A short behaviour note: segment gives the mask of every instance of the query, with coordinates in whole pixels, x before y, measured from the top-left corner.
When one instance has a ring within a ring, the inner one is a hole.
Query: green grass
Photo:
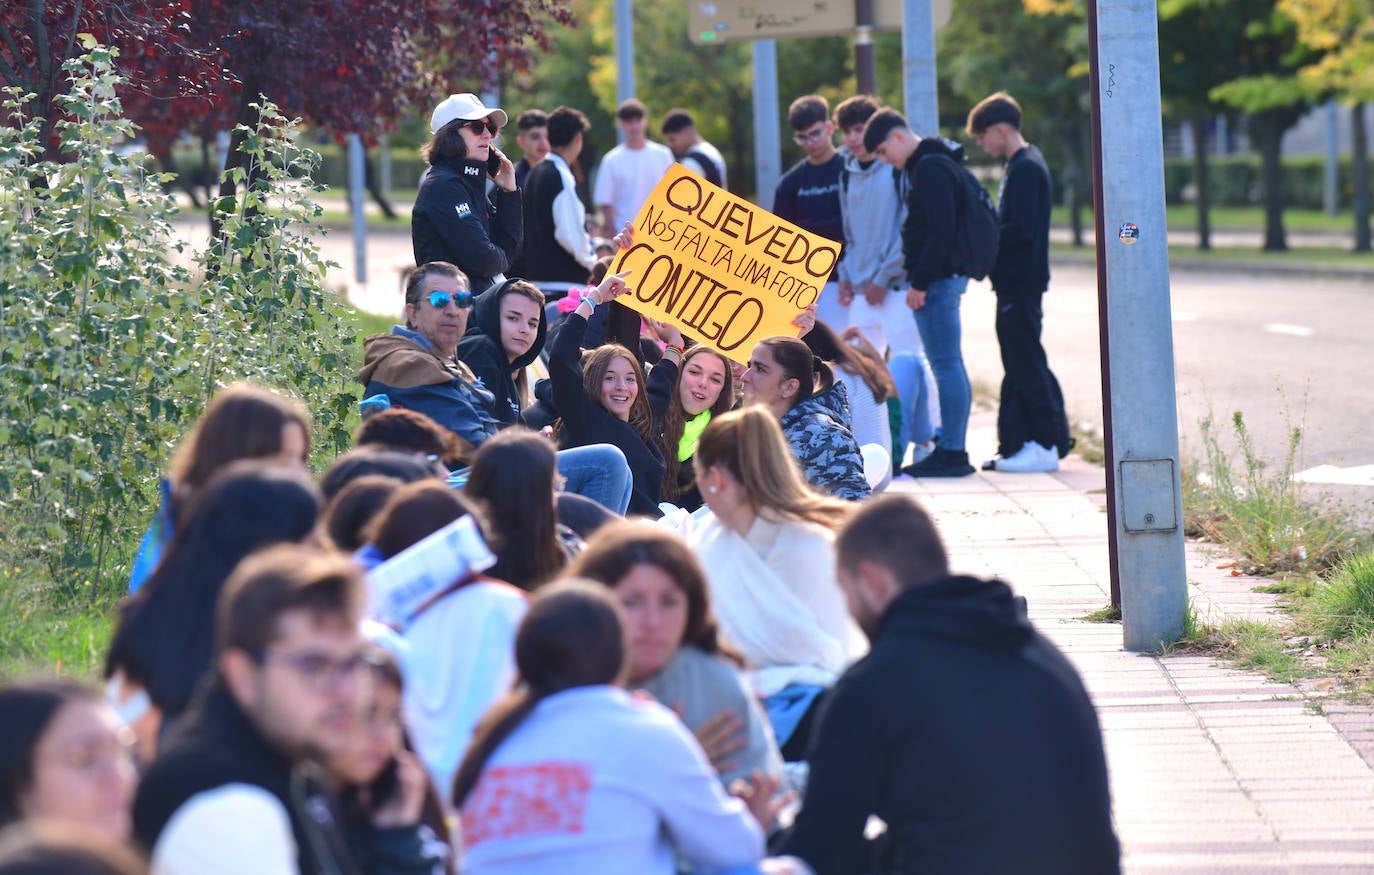
[[[1227,659],[1238,667],[1258,671],[1273,679],[1289,683],[1319,674],[1319,668],[1304,659],[1299,648],[1289,646],[1286,642],[1289,633],[1282,628],[1262,622],[1247,620],[1227,620],[1216,626],[1200,616],[1191,608],[1185,618],[1183,636],[1165,651],[1169,654],[1188,653],[1206,653]]]
[[[1353,214],[1347,210],[1328,217],[1322,210],[1288,208],[1284,213],[1284,227],[1290,231],[1311,231],[1353,233]],[[1214,231],[1249,231],[1264,228],[1264,209],[1259,206],[1247,207],[1214,207],[1209,210],[1210,225]],[[1169,228],[1176,231],[1197,231],[1197,208],[1191,204],[1176,205],[1166,207],[1166,221]],[[1052,210],[1052,227],[1069,228],[1069,209],[1061,206]],[[1092,213],[1090,207],[1083,210],[1085,225],[1090,226]]]
[[[1295,245],[1290,240],[1290,249],[1283,252],[1265,252],[1254,246],[1219,247],[1204,251],[1195,246],[1172,243],[1168,248],[1171,262],[1197,262],[1219,264],[1270,264],[1296,268],[1308,267],[1324,269],[1374,270],[1374,254],[1357,254],[1345,248],[1325,246],[1307,246]],[[1066,243],[1051,242],[1051,255],[1088,260],[1094,258],[1094,248],[1090,245],[1076,247]]]
[[[1109,623],[1120,622],[1122,618],[1121,608],[1110,604],[1081,616],[1077,619],[1087,622],[1096,623]]]

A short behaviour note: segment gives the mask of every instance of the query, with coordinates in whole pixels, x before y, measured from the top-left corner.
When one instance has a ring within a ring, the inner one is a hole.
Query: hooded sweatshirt
[[[907,186],[907,216],[902,228],[902,241],[907,280],[910,286],[919,290],[926,290],[932,281],[953,276],[957,273],[952,263],[954,252],[959,182],[955,177],[955,168],[933,156],[943,156],[961,166],[965,162],[963,147],[953,141],[935,137],[922,138],[904,169]]]
[[[845,500],[858,501],[868,497],[871,491],[865,475],[862,456],[851,430],[846,386],[838,380],[832,387],[797,404],[782,417],[781,426],[808,482],[817,489]]]
[[[1026,617],[1024,602],[1002,581],[951,576],[903,590],[880,617],[871,652],[842,675],[823,708],[812,742],[810,775],[803,807],[781,851],[806,859],[820,875],[861,871],[963,875],[1088,873],[1108,875],[1119,872],[1119,847],[1113,831],[1106,766],[1096,712],[1074,668],[1057,648],[1035,630]],[[870,813],[887,823],[887,834],[869,847],[862,834]]]
[[[837,265],[838,280],[850,282],[859,295],[870,282],[884,289],[892,289],[903,283],[906,277],[900,230],[906,218],[906,204],[902,193],[901,172],[873,158],[866,168],[851,154],[846,154],[841,180],[840,206],[844,232],[844,257]]]
[[[498,431],[499,423],[491,415],[492,393],[478,385],[475,377],[466,365],[441,355],[423,335],[398,325],[394,326],[390,334],[370,336],[364,340],[365,361],[358,378],[365,386],[365,396],[386,394],[393,405],[423,413],[456,434],[462,443],[460,458],[467,465],[473,450]]]
[[[465,334],[458,344],[457,359],[471,369],[479,385],[493,395],[491,414],[503,427],[521,423],[521,400],[513,374],[533,363],[543,350],[547,332],[547,323],[544,308],[539,308],[539,324],[534,342],[527,351],[512,362],[501,343],[501,300],[503,292],[514,280],[508,280],[501,285],[478,296]]]

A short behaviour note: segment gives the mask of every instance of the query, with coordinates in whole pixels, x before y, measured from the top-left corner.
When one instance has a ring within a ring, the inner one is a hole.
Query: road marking
[[[1312,327],[1283,323],[1271,323],[1265,325],[1264,329],[1267,333],[1278,334],[1300,337],[1310,337],[1314,335],[1315,331]]]
[[[1366,465],[1343,468],[1333,465],[1321,465],[1295,474],[1293,479],[1298,482],[1333,485],[1374,486],[1374,465]]]

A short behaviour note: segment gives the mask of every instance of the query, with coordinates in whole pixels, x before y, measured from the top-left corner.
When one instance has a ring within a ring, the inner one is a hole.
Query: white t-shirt
[[[597,206],[610,205],[613,210],[613,228],[617,233],[626,222],[634,219],[647,198],[664,174],[674,163],[672,152],[664,145],[648,140],[644,147],[636,150],[619,144],[604,156],[597,172],[593,200]]]
[[[615,686],[587,686],[562,691],[545,698],[495,751],[461,809],[464,875],[521,875],[533,872],[557,872],[561,875],[673,875],[675,851],[698,872],[714,872],[759,862],[764,852],[763,832],[739,800],[727,797],[695,739],[671,711],[655,702],[637,699]]]

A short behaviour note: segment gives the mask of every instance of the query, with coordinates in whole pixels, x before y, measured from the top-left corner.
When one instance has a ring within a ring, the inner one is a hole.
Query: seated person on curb
[[[520,423],[523,394],[519,386],[526,385],[524,369],[534,362],[543,350],[547,329],[544,294],[535,285],[515,278],[507,281],[477,298],[465,333],[458,343],[456,358],[471,369],[479,384],[495,397],[491,407],[492,415],[504,426]]]
[[[748,368],[740,377],[745,405],[761,404],[779,420],[787,440],[809,483],[819,490],[849,501],[858,501],[868,497],[871,490],[865,474],[862,454],[852,432],[845,384],[836,380],[830,366],[815,357],[805,342],[794,337],[775,336],[760,340],[752,352]]]
[[[347,748],[358,710],[364,643],[358,629],[365,597],[362,573],[346,558],[295,545],[274,547],[244,560],[227,583],[217,610],[213,675],[176,725],[138,787],[133,813],[135,837],[151,851],[153,869],[166,875],[217,875],[221,873],[303,875],[349,871],[355,866],[333,811],[335,801],[317,777],[324,774],[313,762]],[[373,822],[374,838],[391,846],[409,841],[409,856],[423,857],[429,850],[415,820],[385,818],[380,811]]]
[[[470,369],[455,358],[459,342],[466,330],[469,310],[474,302],[464,274],[451,264],[433,261],[416,269],[406,281],[406,326],[394,326],[390,334],[369,336],[364,342],[365,362],[359,375],[367,396],[387,394],[393,406],[418,410],[456,434],[460,441],[461,461],[468,465],[477,447],[500,430],[501,424],[490,411],[495,396],[480,385]],[[625,513],[631,477],[621,452],[613,446],[594,446],[590,443],[559,454],[559,471],[567,480],[567,490],[594,499],[614,513]]]
[[[1002,581],[950,575],[945,551],[933,522],[909,495],[877,496],[854,513],[837,537],[838,575],[851,611],[871,640],[871,652],[842,675],[823,707],[810,747],[810,776],[802,808],[782,847],[810,863],[820,875],[872,872],[931,875],[1046,875],[1119,873],[1119,846],[1113,830],[1105,759],[1096,712],[1073,665],[1027,619],[1023,601]],[[886,833],[870,845],[865,838],[866,825],[874,814],[886,824]]]
[[[819,698],[863,647],[861,636],[846,612],[842,593],[833,575],[833,530],[851,511],[849,503],[818,493],[807,485],[790,454],[776,420],[762,408],[750,407],[716,417],[701,434],[695,466],[711,516],[689,536],[709,579],[713,605],[726,639],[744,656],[755,692],[763,697],[786,761],[803,760],[808,725]]]
[[[624,610],[628,634],[628,685],[651,693],[657,701],[676,711],[695,736],[726,786],[757,771],[782,782],[783,765],[773,733],[759,703],[740,672],[740,658],[723,644],[712,610],[704,571],[685,540],[661,527],[628,520],[602,529],[569,569],[569,576],[597,581],[613,589]]]
[[[627,510],[632,514],[660,517],[658,502],[665,469],[664,459],[653,434],[643,372],[633,352],[618,344],[605,344],[597,348],[582,362],[582,343],[593,309],[630,290],[622,274],[608,274],[599,287],[583,297],[575,310],[568,315],[552,342],[549,366],[553,398],[562,420],[558,435],[563,446],[574,447],[606,442],[622,450],[634,477]]]

